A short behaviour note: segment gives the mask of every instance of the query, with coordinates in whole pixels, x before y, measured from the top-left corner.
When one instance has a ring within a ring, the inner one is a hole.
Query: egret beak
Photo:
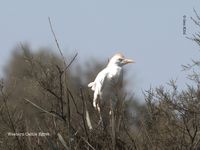
[[[124,59],[124,63],[126,64],[130,63],[134,63],[136,62],[131,59]]]

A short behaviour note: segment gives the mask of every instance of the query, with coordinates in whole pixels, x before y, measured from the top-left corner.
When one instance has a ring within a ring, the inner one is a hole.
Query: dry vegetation
[[[148,90],[144,92],[145,98],[145,104],[139,105],[134,97],[126,98],[124,89],[118,97],[118,103],[114,109],[115,131],[111,130],[113,125],[108,122],[106,128],[99,124],[99,117],[97,112],[92,106],[92,94],[85,84],[89,82],[99,70],[99,64],[88,66],[86,70],[79,69],[79,72],[72,73],[73,64],[76,59],[76,55],[66,61],[58,45],[60,54],[56,55],[48,50],[40,50],[33,53],[29,47],[22,45],[15,51],[11,60],[5,70],[6,77],[1,79],[0,86],[0,149],[5,150],[11,149],[16,150],[65,150],[81,150],[87,149],[90,150],[105,150],[109,149],[124,150],[149,150],[174,150],[193,150],[200,149],[200,78],[198,70],[200,65],[200,61],[193,61],[190,65],[183,66],[185,70],[196,69],[189,77],[195,84],[187,86],[189,87],[183,91],[179,91],[174,80],[169,82],[170,89],[162,86],[158,88]],[[196,33],[192,39],[200,46],[200,35]],[[193,19],[195,24],[200,27],[199,23],[200,19],[196,13],[197,18]],[[102,111],[103,116],[108,116],[108,111]],[[11,135],[18,132],[17,136]],[[34,133],[38,133],[35,137]],[[39,134],[43,132],[43,136]]]

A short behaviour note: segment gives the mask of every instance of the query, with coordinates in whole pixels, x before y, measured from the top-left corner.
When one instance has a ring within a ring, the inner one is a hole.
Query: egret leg
[[[98,92],[99,91],[95,90],[93,100],[93,106],[96,110],[97,108],[97,100],[99,96],[98,97]]]
[[[101,125],[104,123],[103,122],[101,114],[101,112],[99,104],[97,104],[97,109],[99,116],[99,120],[98,125],[102,124]]]

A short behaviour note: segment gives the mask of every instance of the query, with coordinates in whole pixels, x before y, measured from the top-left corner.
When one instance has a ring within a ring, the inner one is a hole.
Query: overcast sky
[[[42,0],[31,0],[33,1],[23,0],[13,1],[9,0],[5,1],[1,0],[0,7],[0,69],[4,66],[8,60],[13,48],[21,42],[27,42],[35,49],[42,47],[47,47],[56,48],[48,23],[48,17],[51,17],[55,32],[62,48],[65,54],[79,52],[78,61],[85,61],[93,57],[97,59],[105,61],[116,52],[122,52],[126,56],[135,60],[136,64],[127,66],[129,77],[134,76],[134,81],[130,82],[139,96],[142,88],[144,90],[152,86],[158,86],[167,82],[173,78],[177,78],[177,83],[183,88],[186,80],[185,72],[182,72],[181,64],[189,63],[192,58],[198,58],[199,54],[199,48],[195,43],[185,38],[198,30],[189,17],[194,16],[193,7],[200,13],[200,0],[170,0],[166,1],[156,0],[147,1],[141,0],[63,0],[56,1]],[[183,16],[186,15],[186,35],[183,35]]]

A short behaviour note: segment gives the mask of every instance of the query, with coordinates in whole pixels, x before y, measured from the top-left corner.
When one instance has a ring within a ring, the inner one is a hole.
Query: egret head
[[[114,64],[119,66],[123,66],[129,63],[136,63],[131,59],[129,59],[125,58],[123,54],[119,53],[118,53],[114,55],[110,60],[108,65],[110,65]]]

